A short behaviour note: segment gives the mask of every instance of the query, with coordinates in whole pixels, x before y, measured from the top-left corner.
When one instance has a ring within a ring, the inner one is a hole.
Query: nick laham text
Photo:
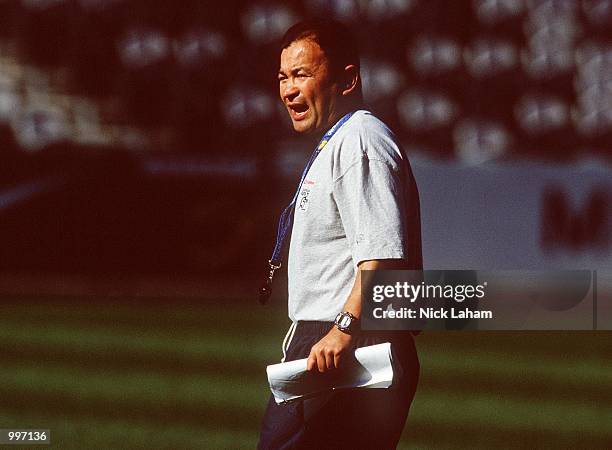
[[[493,312],[489,310],[474,310],[467,308],[462,309],[458,308],[434,308],[430,307],[424,308],[411,308],[404,307],[397,309],[393,309],[373,308],[373,317],[377,319],[466,319],[493,319]]]

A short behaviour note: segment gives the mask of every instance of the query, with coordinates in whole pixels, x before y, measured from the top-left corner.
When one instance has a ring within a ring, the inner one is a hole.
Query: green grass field
[[[264,367],[280,359],[280,344],[288,323],[282,311],[234,302],[199,304],[128,301],[105,304],[103,300],[69,301],[52,300],[4,301],[0,309],[0,428],[50,428],[53,449],[235,449],[256,447],[259,423],[268,394]],[[535,333],[429,332],[416,338],[422,365],[421,380],[400,448],[609,448],[612,437],[612,335],[608,333]]]

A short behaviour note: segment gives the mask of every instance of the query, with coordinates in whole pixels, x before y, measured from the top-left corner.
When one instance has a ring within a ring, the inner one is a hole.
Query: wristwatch
[[[357,326],[358,318],[349,312],[346,311],[338,313],[334,321],[335,326],[341,331],[348,334],[352,334],[356,330]]]

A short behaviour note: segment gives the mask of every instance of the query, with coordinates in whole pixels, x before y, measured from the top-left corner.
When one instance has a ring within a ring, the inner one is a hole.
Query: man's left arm
[[[334,325],[328,333],[318,342],[312,347],[307,362],[307,370],[313,370],[317,369],[320,372],[339,367],[345,354],[351,350],[352,335],[341,331]],[[361,297],[361,270],[401,269],[405,268],[405,261],[398,259],[386,259],[384,260],[366,260],[358,264],[355,280],[347,300],[344,305],[342,311],[348,312],[359,319],[361,315],[362,304]]]

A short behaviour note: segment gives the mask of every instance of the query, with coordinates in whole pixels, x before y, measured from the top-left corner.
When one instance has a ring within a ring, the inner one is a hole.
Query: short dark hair
[[[351,32],[343,23],[336,20],[328,19],[312,19],[297,23],[287,30],[281,42],[281,51],[287,48],[294,42],[304,39],[309,39],[317,43],[326,56],[330,64],[332,71],[336,74],[340,74],[347,65],[355,65],[359,70],[360,66],[360,62],[358,46]]]

